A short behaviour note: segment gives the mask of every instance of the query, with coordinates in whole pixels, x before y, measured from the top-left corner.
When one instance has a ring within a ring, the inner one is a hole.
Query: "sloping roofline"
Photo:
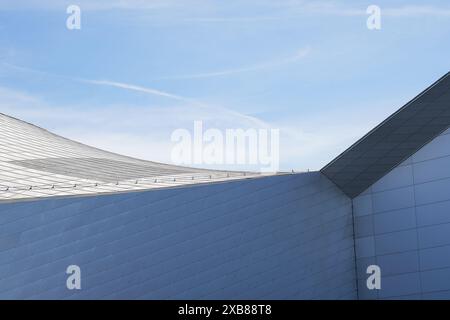
[[[0,113],[0,202],[46,197],[92,195],[121,192],[126,192],[196,185],[261,177],[266,175],[256,172],[214,170],[181,166],[137,159],[88,146],[60,136],[24,121]]]
[[[352,198],[360,194],[369,187],[444,131],[450,126],[450,71],[364,136],[324,167],[320,171],[338,186],[346,194]]]

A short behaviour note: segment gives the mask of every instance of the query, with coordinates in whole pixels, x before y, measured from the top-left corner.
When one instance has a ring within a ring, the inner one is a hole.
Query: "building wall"
[[[50,298],[201,299],[267,299],[356,298],[353,223],[350,200],[318,172],[270,177],[199,186],[131,193],[72,198],[52,199],[0,204],[0,299],[24,298],[45,299]],[[81,267],[82,290],[69,291],[66,287],[66,267],[73,264]]]
[[[450,130],[447,130],[376,183],[362,194],[353,200],[355,219],[356,252],[357,260],[359,297],[363,299],[380,299],[397,298],[420,299],[450,299]],[[366,267],[371,264],[378,264],[382,270],[381,290],[369,291],[366,286]]]

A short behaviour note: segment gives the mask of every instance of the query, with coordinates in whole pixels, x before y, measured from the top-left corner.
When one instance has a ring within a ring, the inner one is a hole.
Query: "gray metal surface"
[[[413,155],[353,200],[355,223],[356,252],[359,283],[359,295],[361,299],[450,299],[450,130],[447,130]],[[381,271],[381,290],[369,290],[364,284],[367,278],[366,267],[372,264],[380,265]]]
[[[314,172],[235,181],[224,183],[108,195],[98,195],[57,199],[53,198],[0,204],[0,299],[7,299],[355,299],[356,294],[351,201],[333,184],[320,173]],[[69,290],[66,286],[66,267],[76,264],[81,268],[81,290]]]
[[[327,165],[321,171],[350,197],[355,197],[390,171],[404,160],[441,133],[450,126],[450,73],[447,74],[391,116]]]
[[[153,163],[144,164],[133,163],[109,159],[99,158],[75,158],[51,158],[11,161],[10,163],[32,169],[39,170],[56,174],[87,179],[92,179],[104,182],[114,182],[126,180],[137,179],[147,177],[168,176],[189,173],[195,174],[199,172],[196,169],[177,167],[176,166],[165,168]]]
[[[248,178],[261,176],[256,173],[209,170],[190,168],[136,159],[93,148],[59,136],[20,120],[4,115],[0,113],[0,202],[34,198],[61,196],[83,195],[163,188]]]

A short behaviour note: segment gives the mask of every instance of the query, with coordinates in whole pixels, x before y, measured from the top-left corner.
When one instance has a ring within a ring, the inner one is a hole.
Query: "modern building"
[[[195,169],[139,160],[96,149],[61,137],[22,121],[0,114],[0,298],[7,299],[400,299],[450,299],[450,116],[450,72],[391,116],[318,172],[263,175],[252,173]],[[381,289],[369,290],[366,284],[369,265],[378,265],[381,271]],[[74,265],[81,269],[81,289],[69,290],[67,268]]]

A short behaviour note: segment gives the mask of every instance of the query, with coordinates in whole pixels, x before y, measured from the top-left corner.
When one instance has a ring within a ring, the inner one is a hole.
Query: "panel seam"
[[[353,242],[354,262],[355,281],[356,289],[356,299],[359,300],[359,285],[358,276],[357,263],[356,246],[356,242],[355,223],[355,219],[354,210],[353,199],[350,199],[351,203],[352,226],[353,232]]]

